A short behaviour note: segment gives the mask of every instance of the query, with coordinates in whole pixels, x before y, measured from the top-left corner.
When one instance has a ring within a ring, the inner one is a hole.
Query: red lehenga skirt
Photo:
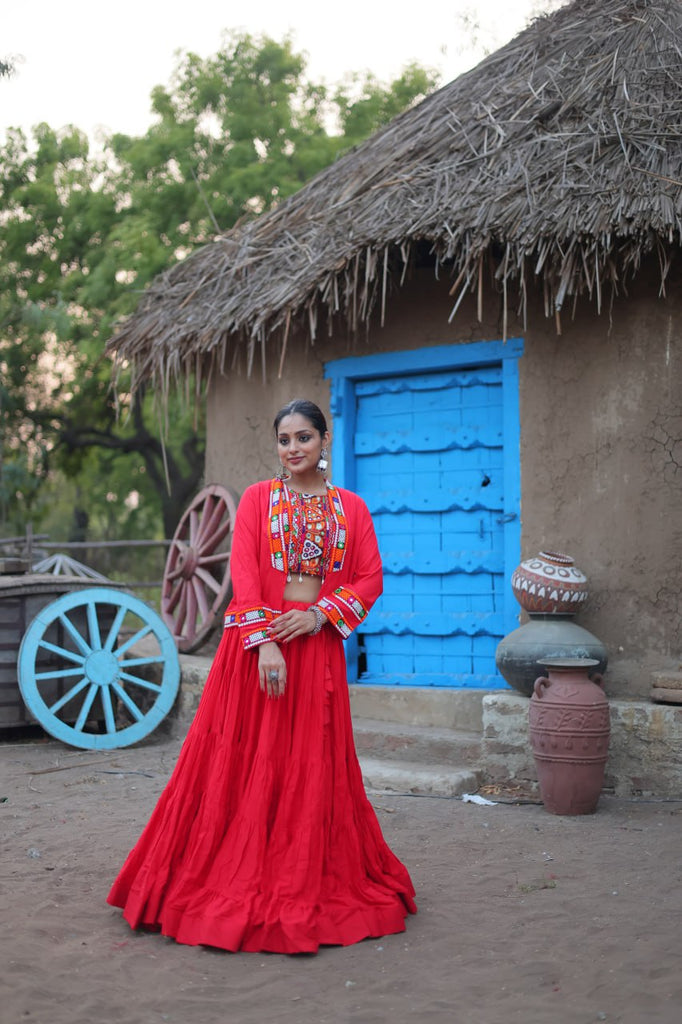
[[[353,739],[342,640],[328,627],[315,637],[298,638],[283,648],[288,666],[285,696],[270,700],[259,690],[256,651],[243,652],[236,627],[225,630],[197,712],[172,775],[146,827],[111,889],[107,902],[122,908],[130,926],[156,929],[184,944],[203,944],[230,950],[313,953],[323,944],[348,945],[366,938],[404,931],[406,914],[416,912],[410,875],[385,843],[376,815],[365,794]],[[287,601],[286,608],[306,607]]]

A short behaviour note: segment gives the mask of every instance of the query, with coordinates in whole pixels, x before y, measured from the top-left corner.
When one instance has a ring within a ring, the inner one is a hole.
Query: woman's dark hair
[[[274,433],[278,433],[280,423],[286,417],[295,414],[299,414],[308,420],[316,430],[318,430],[321,436],[328,430],[324,414],[316,404],[308,400],[302,399],[294,399],[282,408],[277,414],[274,421]]]

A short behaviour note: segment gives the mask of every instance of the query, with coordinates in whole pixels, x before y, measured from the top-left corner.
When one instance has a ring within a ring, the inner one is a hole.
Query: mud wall
[[[605,683],[610,694],[621,697],[649,696],[652,671],[678,668],[682,662],[682,400],[682,292],[679,277],[667,283],[668,297],[660,297],[657,266],[645,269],[627,295],[617,297],[599,317],[589,299],[579,301],[573,316],[564,315],[559,336],[554,321],[545,319],[539,294],[530,297],[528,329],[510,319],[508,335],[524,338],[525,352],[520,361],[522,558],[544,547],[570,553],[589,578],[591,597],[577,620],[603,640],[611,655]],[[263,382],[262,367],[256,367],[250,380],[242,370],[215,381],[208,400],[207,481],[222,480],[240,492],[253,480],[271,476],[278,466],[271,423],[276,410],[293,396],[310,397],[329,412],[329,389],[322,372],[328,359],[429,346],[501,339],[501,308],[498,294],[484,296],[484,323],[477,322],[473,305],[463,304],[452,324],[447,324],[451,306],[447,281],[436,282],[432,270],[423,270],[399,293],[390,298],[385,326],[373,325],[367,338],[350,339],[340,329],[312,345],[291,338],[283,376],[277,380],[279,354],[272,348]]]

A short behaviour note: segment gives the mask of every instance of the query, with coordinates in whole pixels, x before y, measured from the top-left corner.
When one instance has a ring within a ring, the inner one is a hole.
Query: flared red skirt
[[[387,846],[373,809],[366,796],[354,745],[342,641],[328,626],[316,636],[296,639],[283,648],[287,666],[287,686],[284,696],[270,699],[259,690],[256,650],[243,651],[237,629],[225,629],[197,711],[172,776],[136,846],[129,855],[107,898],[109,903],[122,908],[130,926],[152,928],[185,944],[204,944],[234,951],[314,952],[323,944],[347,945],[368,937],[403,931],[406,914],[415,912],[414,891],[407,870]]]

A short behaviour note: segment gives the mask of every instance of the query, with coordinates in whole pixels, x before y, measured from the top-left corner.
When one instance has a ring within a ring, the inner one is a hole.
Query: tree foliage
[[[435,75],[413,65],[387,86],[368,75],[351,77],[333,89],[307,81],[305,60],[289,42],[229,34],[218,53],[205,59],[189,52],[180,58],[170,84],[152,90],[153,123],[142,137],[113,133],[95,153],[86,135],[73,126],[57,130],[40,123],[29,138],[19,129],[8,130],[0,159],[0,528],[22,529],[27,519],[49,521],[62,490],[74,505],[72,536],[115,528],[119,535],[171,534],[185,506],[200,485],[203,468],[203,411],[175,397],[163,439],[153,395],[138,393],[131,401],[122,382],[118,396],[111,390],[111,367],[102,350],[118,319],[132,311],[149,280],[194,248],[233,226],[240,217],[258,215],[300,188],[309,178],[436,86]]]

